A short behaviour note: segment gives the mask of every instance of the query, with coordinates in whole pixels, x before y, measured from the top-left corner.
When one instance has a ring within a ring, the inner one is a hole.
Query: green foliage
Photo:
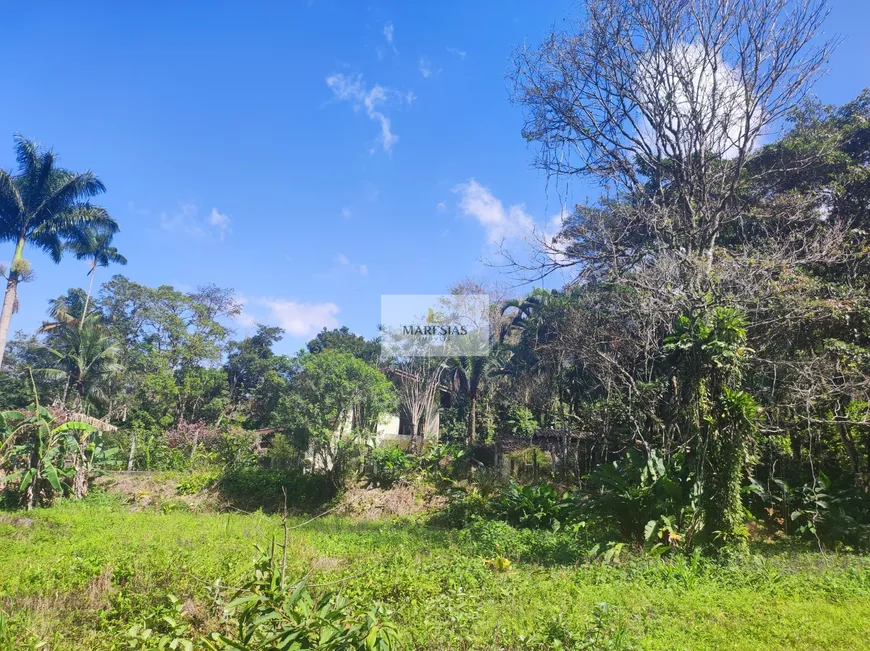
[[[379,604],[365,610],[354,609],[348,600],[335,593],[325,593],[317,599],[310,594],[307,580],[288,582],[273,545],[271,553],[261,552],[251,580],[238,590],[226,607],[227,614],[235,620],[235,630],[228,635],[213,633],[207,645],[209,649],[244,649],[253,651],[321,649],[325,650],[386,651],[397,648],[398,632],[385,607]]]
[[[815,541],[821,546],[836,548],[847,546],[864,549],[868,546],[867,535],[870,530],[870,523],[862,521],[859,505],[864,496],[858,496],[857,501],[849,491],[835,488],[827,475],[821,472],[815,480],[793,488],[786,481],[774,478],[770,487],[766,487],[753,478],[746,490],[756,497],[754,505],[756,514],[774,530],[787,534],[796,534]]]
[[[354,334],[345,326],[331,330],[322,329],[315,338],[308,342],[306,346],[308,352],[314,354],[329,350],[351,354],[355,357],[370,364],[377,362],[380,352],[380,345],[377,340],[367,341],[362,337]]]
[[[365,474],[371,483],[380,487],[387,488],[409,473],[415,464],[404,451],[396,447],[385,446],[387,447],[371,447],[365,466]]]
[[[512,436],[530,438],[535,434],[539,426],[531,410],[521,405],[514,404],[509,406],[504,417],[504,428],[506,432]]]
[[[161,603],[125,631],[126,648],[144,651],[149,650],[168,650],[193,651],[194,645],[191,636],[190,626],[184,619],[183,603],[172,594],[167,594],[165,603]]]
[[[0,414],[0,470],[5,475],[0,478],[4,486],[16,485],[21,503],[29,509],[43,502],[50,502],[55,497],[71,494],[81,498],[87,491],[88,471],[92,469],[97,460],[103,461],[114,451],[103,448],[93,427],[87,423],[71,420],[56,426],[53,417],[47,409],[36,404],[26,411],[7,411]]]
[[[351,354],[328,349],[318,353],[303,355],[299,361],[300,371],[295,375],[291,384],[291,391],[281,398],[276,416],[280,425],[294,437],[294,444],[301,449],[311,449],[316,464],[328,474],[337,487],[341,486],[354,469],[351,465],[360,457],[357,440],[372,435],[382,414],[395,404],[395,395],[392,383],[379,371]]]
[[[699,489],[682,453],[677,453],[665,458],[658,450],[651,449],[646,457],[638,450],[629,450],[622,459],[609,464],[603,464],[586,478],[588,498],[579,500],[577,505],[584,514],[605,537],[628,543],[644,544],[661,542],[680,547],[697,529],[696,513]]]
[[[332,481],[326,475],[306,473],[300,470],[278,470],[255,467],[244,467],[227,472],[220,478],[218,486],[221,496],[238,508],[249,511],[260,508],[274,512],[281,509],[283,502],[283,489],[287,490],[288,506],[297,510],[308,511],[320,508],[335,496],[336,490]]]
[[[203,472],[199,473],[190,474],[179,482],[176,488],[177,495],[194,495],[211,488],[215,485],[220,478],[220,473],[216,472]]]
[[[579,629],[575,628],[565,616],[564,612],[545,620],[538,625],[539,632],[520,637],[525,649],[555,650],[572,649],[582,651],[628,651],[635,647],[631,643],[627,628],[618,616],[615,608],[610,604],[603,602],[596,605],[593,611],[591,621]]]
[[[823,564],[813,545],[797,540],[752,544],[752,553],[728,560],[674,554],[662,559],[624,549],[617,565],[586,561],[587,544],[565,530],[512,530],[503,522],[486,521],[470,532],[434,529],[411,522],[364,522],[327,516],[297,527],[311,517],[289,518],[287,570],[288,584],[308,574],[308,591],[316,603],[325,591],[340,590],[356,614],[384,602],[400,634],[402,649],[527,649],[519,638],[546,634],[550,620],[562,613],[562,629],[582,637],[594,620],[595,606],[603,601],[615,605],[614,616],[628,643],[640,647],[754,650],[760,645],[809,651],[821,648],[861,649],[870,631],[870,577],[866,555],[830,553]],[[225,586],[243,587],[252,580],[251,545],[283,540],[281,517],[263,514],[132,511],[121,504],[87,499],[25,513],[0,513],[0,586],[11,649],[30,648],[41,642],[73,651],[109,651],[126,645],[125,631],[167,606],[167,593],[187,604],[183,619],[197,645],[213,631],[234,637],[238,629],[233,618],[225,619],[223,606],[232,599]],[[493,572],[483,561],[498,556],[494,545],[515,550],[508,573]],[[488,525],[501,530],[485,548],[474,545]],[[39,606],[45,594],[53,595],[51,609]],[[712,603],[717,617],[709,617]]]
[[[511,482],[493,502],[492,509],[495,516],[503,519],[514,526],[535,529],[557,529],[574,516],[570,509],[572,505],[571,500],[561,497],[553,487],[546,483],[524,486]]]

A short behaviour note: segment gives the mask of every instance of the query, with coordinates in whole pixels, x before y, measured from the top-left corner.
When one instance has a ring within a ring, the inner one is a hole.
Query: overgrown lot
[[[754,545],[747,555],[716,562],[693,556],[676,556],[668,560],[628,555],[618,565],[587,561],[565,533],[512,529],[502,522],[482,522],[460,531],[435,528],[419,520],[361,521],[328,517],[291,521],[288,536],[287,575],[306,579],[314,597],[333,590],[364,608],[375,602],[385,602],[398,628],[401,648],[436,649],[860,649],[870,640],[870,557],[829,554],[783,543]],[[220,586],[238,586],[251,574],[258,544],[266,547],[283,537],[281,518],[254,513],[199,513],[154,509],[134,511],[99,492],[80,503],[66,502],[49,509],[0,514],[0,607],[4,613],[0,633],[0,649],[33,648],[41,642],[53,649],[143,648],[128,631],[138,623],[165,632],[167,616],[198,649],[203,635],[226,628],[218,602]],[[512,555],[511,567],[493,567],[492,557]]]

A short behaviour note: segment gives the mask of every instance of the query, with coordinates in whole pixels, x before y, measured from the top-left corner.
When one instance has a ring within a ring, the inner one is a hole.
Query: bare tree
[[[408,417],[411,429],[411,452],[416,453],[421,452],[423,439],[431,426],[438,412],[441,383],[444,367],[441,358],[417,357],[407,357],[393,362],[392,371],[397,380],[398,385],[399,405]]]
[[[542,145],[535,163],[550,175],[586,175],[597,179],[611,199],[632,198],[620,206],[621,215],[589,208],[567,236],[572,255],[565,257],[566,244],[541,238],[540,272],[584,262],[635,262],[649,251],[637,248],[638,235],[653,235],[656,246],[678,254],[691,276],[710,271],[716,242],[723,228],[741,217],[740,180],[761,135],[775,127],[778,120],[804,96],[829,56],[833,43],[813,43],[827,12],[825,0],[585,0],[585,20],[570,33],[554,33],[537,49],[522,48],[515,56],[513,99],[527,110],[523,136]]]

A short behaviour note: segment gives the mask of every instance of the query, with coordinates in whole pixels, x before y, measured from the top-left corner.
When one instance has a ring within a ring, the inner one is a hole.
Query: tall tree
[[[83,319],[61,322],[50,333],[46,349],[55,359],[57,377],[65,378],[76,395],[76,408],[88,413],[90,407],[96,403],[108,403],[104,382],[122,371],[123,367],[119,363],[120,347],[112,338],[97,314],[92,313]]]
[[[24,249],[28,243],[48,253],[55,263],[60,263],[64,242],[76,236],[86,227],[99,227],[110,232],[118,231],[117,224],[104,209],[88,204],[87,199],[106,191],[103,183],[91,172],[76,173],[57,166],[55,152],[41,148],[34,142],[16,134],[14,146],[19,169],[15,174],[0,169],[0,241],[15,241],[15,248],[7,278],[7,287],[0,316],[0,365],[6,347],[12,315],[17,309],[18,284],[30,276],[30,266],[24,257]]]
[[[114,231],[105,229],[85,228],[73,233],[72,237],[67,246],[79,260],[85,259],[90,261],[91,267],[88,273],[90,277],[89,285],[82,313],[86,315],[92,292],[93,283],[97,267],[107,267],[111,264],[127,265],[127,259],[119,253],[116,247],[112,246]]]
[[[760,135],[774,127],[805,95],[822,70],[832,45],[816,38],[826,14],[826,0],[584,0],[585,21],[566,33],[553,33],[539,49],[523,49],[517,54],[514,99],[526,108],[525,137],[542,145],[536,164],[553,175],[582,175],[600,183],[605,195],[595,204],[577,207],[555,240],[541,241],[538,275],[577,264],[580,283],[615,288],[610,297],[619,307],[617,324],[626,329],[641,323],[632,335],[644,346],[627,368],[657,369],[657,384],[669,392],[669,427],[698,451],[699,476],[713,478],[704,484],[707,533],[727,541],[740,533],[738,494],[744,448],[752,428],[743,422],[750,411],[739,388],[740,373],[723,374],[701,352],[731,345],[714,326],[724,314],[735,324],[742,324],[743,315],[772,296],[777,273],[824,260],[836,248],[829,229],[812,229],[808,224],[809,204],[791,206],[791,214],[800,216],[803,238],[768,239],[762,248],[754,248],[741,231],[751,211],[744,196]],[[676,365],[661,365],[666,343],[679,334],[679,345],[692,353]],[[629,375],[629,397],[638,393],[640,377],[616,362],[613,372]],[[598,340],[594,354],[616,360],[610,340]],[[723,241],[736,232],[741,242],[724,249]],[[736,325],[723,333],[746,332]]]

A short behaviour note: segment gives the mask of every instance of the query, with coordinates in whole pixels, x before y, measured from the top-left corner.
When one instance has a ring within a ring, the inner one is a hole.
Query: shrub
[[[517,529],[502,521],[477,518],[459,534],[460,542],[468,546],[474,554],[486,558],[496,558],[501,557],[545,564],[564,563],[574,562],[583,555],[575,534],[566,530],[557,532],[543,530]]]
[[[700,489],[684,461],[682,452],[666,458],[653,448],[645,459],[637,450],[630,450],[625,457],[610,464],[603,464],[587,477],[587,487],[592,489],[589,499],[576,498],[577,507],[584,516],[604,531],[607,537],[630,543],[661,542],[671,545],[689,538],[697,527],[696,508]]]
[[[310,594],[305,580],[287,584],[273,547],[272,554],[263,553],[257,562],[253,579],[236,592],[235,597],[225,608],[235,620],[235,631],[227,635],[213,633],[205,644],[212,650],[248,649],[252,651],[266,651],[270,649],[323,649],[369,651],[389,651],[397,646],[398,632],[384,606],[377,604],[368,609],[355,608],[346,598],[334,593],[327,593],[316,599]]]
[[[194,495],[199,493],[206,489],[213,487],[220,477],[219,472],[200,472],[189,475],[180,481],[176,488],[176,494],[181,495]]]
[[[568,508],[571,504],[568,500],[560,498],[559,494],[550,485],[545,483],[521,487],[516,482],[511,482],[493,503],[493,511],[495,515],[518,527],[537,529],[541,528],[556,529],[571,517]]]
[[[482,496],[476,489],[468,492],[460,491],[453,491],[448,498],[448,505],[431,519],[432,524],[442,525],[453,528],[464,528],[475,519],[485,517],[489,512],[490,501]]]
[[[218,484],[221,495],[237,507],[246,510],[255,510],[259,508],[269,511],[279,511],[283,503],[282,488],[286,489],[288,506],[301,510],[311,510],[320,507],[328,502],[335,496],[336,490],[334,485],[326,475],[318,473],[304,473],[298,470],[281,471],[253,467],[230,471],[223,475]]]
[[[476,519],[465,529],[459,535],[460,542],[466,545],[477,555],[487,558],[502,556],[514,559],[519,559],[527,555],[528,548],[519,531],[505,522],[493,520]]]
[[[365,466],[365,474],[372,484],[382,487],[390,487],[401,478],[409,473],[413,466],[413,462],[401,449],[394,447],[374,447],[371,451]]]
[[[869,527],[860,523],[861,497],[855,498],[850,491],[835,488],[826,474],[820,473],[815,481],[793,489],[785,480],[773,479],[774,489],[767,489],[753,478],[747,491],[757,498],[752,505],[756,513],[772,527],[786,534],[796,534],[814,540],[820,545],[831,547],[846,545],[861,547],[866,546]]]

